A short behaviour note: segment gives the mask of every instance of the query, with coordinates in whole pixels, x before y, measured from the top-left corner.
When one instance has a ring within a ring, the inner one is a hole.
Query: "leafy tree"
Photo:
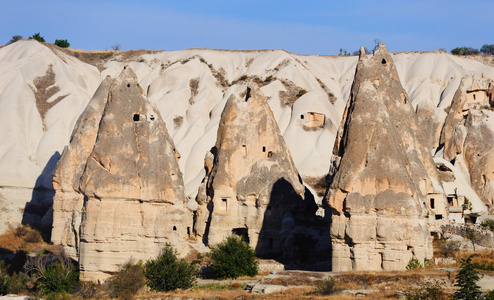
[[[23,39],[24,38],[20,35],[14,35],[8,43],[9,44],[11,44]]]
[[[471,47],[458,47],[451,50],[451,53],[455,55],[472,55],[479,54],[479,50]]]
[[[213,246],[211,252],[211,258],[212,260],[211,269],[217,278],[223,279],[228,278],[236,278],[240,276],[255,276],[258,272],[258,264],[255,258],[255,252],[241,237],[235,236],[230,236],[218,244]]]
[[[448,237],[446,237],[442,239],[437,243],[437,248],[440,253],[445,257],[449,257],[454,255],[457,251],[459,251],[461,246],[461,242],[457,241],[450,240]]]
[[[54,44],[57,46],[61,47],[62,48],[66,48],[70,47],[70,43],[65,39],[66,40],[60,40],[56,39]]]
[[[379,49],[379,45],[381,42],[377,37],[374,41],[374,47],[372,51],[372,53],[374,53],[378,50],[376,49]]]
[[[40,42],[45,42],[45,41],[44,37],[40,36],[40,35],[39,31],[38,33],[36,33],[29,37],[28,39],[34,39]]]
[[[492,231],[494,231],[494,219],[484,219],[480,224],[481,227],[488,229]]]
[[[455,279],[456,279],[455,286],[460,288],[455,292],[455,298],[464,300],[479,299],[481,292],[479,287],[476,282],[480,279],[478,273],[474,268],[471,262],[472,255],[466,259],[462,259],[461,264],[461,268]]]
[[[484,54],[489,54],[494,55],[494,44],[488,45],[489,44],[485,44],[481,47],[480,52]]]
[[[147,261],[144,267],[144,275],[148,280],[146,284],[154,291],[168,291],[178,289],[186,289],[193,286],[198,273],[194,263],[190,263],[182,259],[178,259],[176,256],[176,252],[168,242],[164,248],[156,259]]]
[[[478,244],[481,240],[482,242],[483,236],[472,226],[466,226],[465,229],[465,236],[472,244],[473,251],[475,251],[475,244]]]

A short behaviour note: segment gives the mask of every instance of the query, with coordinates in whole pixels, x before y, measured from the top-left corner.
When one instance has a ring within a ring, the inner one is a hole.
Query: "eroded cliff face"
[[[494,81],[484,76],[469,75],[464,77],[455,94],[441,133],[441,144],[444,149],[443,157],[455,165],[467,170],[471,186],[490,212],[494,212],[494,126],[494,113],[492,109],[493,105]]]
[[[347,105],[333,151],[335,166],[332,172],[333,179],[325,200],[329,206],[332,214],[331,232],[333,257],[333,271],[354,270],[384,270],[403,269],[412,257],[416,257],[420,260],[432,256],[432,243],[428,223],[434,219],[447,219],[444,195],[431,155],[424,140],[418,138],[419,122],[407,95],[401,84],[392,57],[382,43],[372,58],[367,58],[362,52],[358,63],[349,101]]]
[[[109,276],[128,260],[145,260],[155,256],[166,243],[170,243],[181,253],[185,255],[187,251],[186,241],[192,231],[192,212],[185,208],[183,178],[178,165],[179,156],[158,111],[154,109],[144,96],[133,71],[127,66],[118,77],[110,83],[108,79],[103,82],[76,127],[71,143],[65,151],[57,169],[55,179],[57,188],[54,238],[54,242],[62,242],[72,255],[78,254],[82,280],[104,279]],[[59,241],[55,240],[61,232],[63,238]]]
[[[233,233],[243,236],[256,250],[258,255],[277,254],[281,253],[290,233],[294,226],[293,220],[314,213],[316,207],[313,200],[304,199],[305,190],[273,115],[264,96],[256,84],[250,83],[239,100],[234,94],[229,98],[222,113],[215,147],[206,157],[205,163],[207,174],[199,190],[197,217],[195,231],[209,245],[217,243]]]

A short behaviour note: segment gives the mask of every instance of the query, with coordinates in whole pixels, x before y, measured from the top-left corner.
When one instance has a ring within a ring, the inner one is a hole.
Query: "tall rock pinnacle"
[[[206,159],[206,168],[208,173],[200,188],[197,200],[199,204],[195,232],[203,236],[203,240],[209,244],[214,244],[223,240],[225,236],[233,234],[240,235],[254,247],[259,255],[282,252],[285,239],[290,230],[282,227],[284,220],[292,220],[306,211],[308,202],[303,200],[305,190],[277,124],[264,96],[257,85],[253,83],[247,87],[243,100],[232,95],[228,100],[222,113],[220,124],[218,130],[216,146]]]
[[[421,260],[432,255],[432,246],[428,223],[438,219],[446,219],[445,201],[443,191],[431,156],[426,146],[421,144],[416,134],[419,130],[418,121],[405,91],[401,85],[392,57],[384,45],[381,45],[372,58],[368,58],[362,50],[360,56],[350,96],[334,146],[335,169],[332,170],[333,179],[325,200],[332,212],[331,232],[333,255],[333,271],[354,270],[404,269],[411,258],[416,257]]]
[[[144,260],[157,255],[165,243],[170,243],[181,252],[186,249],[185,241],[192,229],[192,213],[186,209],[182,174],[179,169],[177,160],[179,156],[158,111],[153,108],[143,95],[135,74],[128,66],[121,73],[107,89],[105,81],[97,94],[98,98],[107,91],[107,100],[100,121],[84,125],[79,123],[74,132],[73,144],[83,138],[88,140],[87,144],[82,145],[85,149],[72,145],[67,152],[67,158],[58,169],[71,169],[71,165],[80,164],[84,167],[77,168],[73,178],[75,190],[84,197],[80,221],[76,219],[76,212],[71,223],[76,224],[80,222],[79,262],[81,270],[81,278],[85,280],[104,279],[117,270],[119,266],[129,260]],[[56,198],[59,208],[64,206],[64,198]],[[98,114],[89,107],[86,111],[88,115]],[[83,153],[78,156],[69,152],[77,151]],[[82,122],[89,119],[85,117],[78,120]],[[56,222],[54,232],[58,231]],[[85,160],[73,162],[78,159]],[[79,211],[78,207],[73,211]]]

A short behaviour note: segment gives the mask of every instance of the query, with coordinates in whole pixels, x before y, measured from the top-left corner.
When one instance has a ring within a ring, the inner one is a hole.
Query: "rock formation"
[[[362,48],[350,96],[336,140],[333,152],[336,167],[330,172],[333,179],[325,199],[331,210],[332,266],[334,271],[357,270],[383,270],[404,269],[411,257],[416,257],[421,261],[432,256],[432,245],[428,222],[446,217],[444,196],[432,158],[426,145],[422,145],[416,135],[419,130],[419,124],[407,94],[401,85],[399,77],[390,54],[382,43],[372,58],[367,58]]]
[[[257,85],[253,83],[247,87],[244,98],[239,100],[235,95],[230,96],[222,113],[215,146],[205,159],[207,174],[200,188],[197,199],[198,205],[195,231],[209,245],[220,242],[227,236],[233,234],[240,235],[254,247],[258,255],[280,254],[294,225],[294,220],[315,211],[314,201],[304,200],[305,188],[301,181],[277,124],[264,96]]]
[[[61,239],[68,249],[72,246],[71,242],[77,243],[77,226],[80,221],[79,241],[79,260],[82,280],[104,279],[118,270],[119,266],[129,260],[144,260],[157,255],[167,242],[184,254],[186,240],[192,229],[192,213],[186,209],[182,175],[178,166],[178,154],[158,111],[153,108],[143,95],[135,74],[129,67],[125,67],[120,76],[109,85],[108,79],[103,83],[85,113],[79,120],[88,124],[78,124],[65,156],[57,170],[55,178],[60,191],[55,198],[58,220],[67,218],[71,211],[70,206],[74,206],[72,217],[64,232],[73,231]],[[105,98],[107,99],[101,119],[98,123],[97,115]],[[54,233],[60,234],[60,221],[56,222]],[[81,195],[72,195],[72,186],[78,191]],[[64,189],[68,191],[67,203],[65,204]],[[60,178],[68,173],[67,182]],[[82,217],[78,213],[80,209],[82,196]],[[74,144],[81,143],[80,147]]]
[[[464,77],[455,94],[443,127],[440,141],[444,148],[444,158],[466,169],[470,178],[470,184],[482,201],[488,208],[490,213],[494,212],[494,116],[492,98],[494,83],[489,78],[469,75]]]
[[[70,144],[66,146],[61,156],[53,173],[53,185],[55,192],[53,203],[53,219],[52,242],[55,244],[63,244],[67,254],[74,259],[78,259],[79,229],[81,218],[81,212],[84,201],[84,197],[79,191],[79,184],[88,158],[95,144],[99,126],[102,115],[107,103],[110,87],[112,80],[108,75],[101,84],[84,111],[78,119],[70,140]]]

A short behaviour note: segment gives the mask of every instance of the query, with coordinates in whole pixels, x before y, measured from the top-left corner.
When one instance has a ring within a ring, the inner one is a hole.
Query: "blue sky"
[[[57,39],[67,39],[73,48],[91,50],[105,50],[118,43],[122,49],[179,50],[190,48],[249,49],[282,49],[299,54],[338,54],[340,48],[353,52],[363,45],[371,49],[376,38],[384,42],[390,51],[423,51],[443,48],[447,50],[460,46],[479,48],[484,44],[494,44],[494,0],[447,1],[441,0],[393,1],[389,0],[361,1],[354,0],[346,1],[304,1],[252,0],[248,1],[188,0],[163,1],[151,0],[132,1],[128,0],[113,1],[67,1],[1,0],[0,21],[0,44],[6,44],[13,35],[21,35],[25,38],[39,31],[51,44]]]

